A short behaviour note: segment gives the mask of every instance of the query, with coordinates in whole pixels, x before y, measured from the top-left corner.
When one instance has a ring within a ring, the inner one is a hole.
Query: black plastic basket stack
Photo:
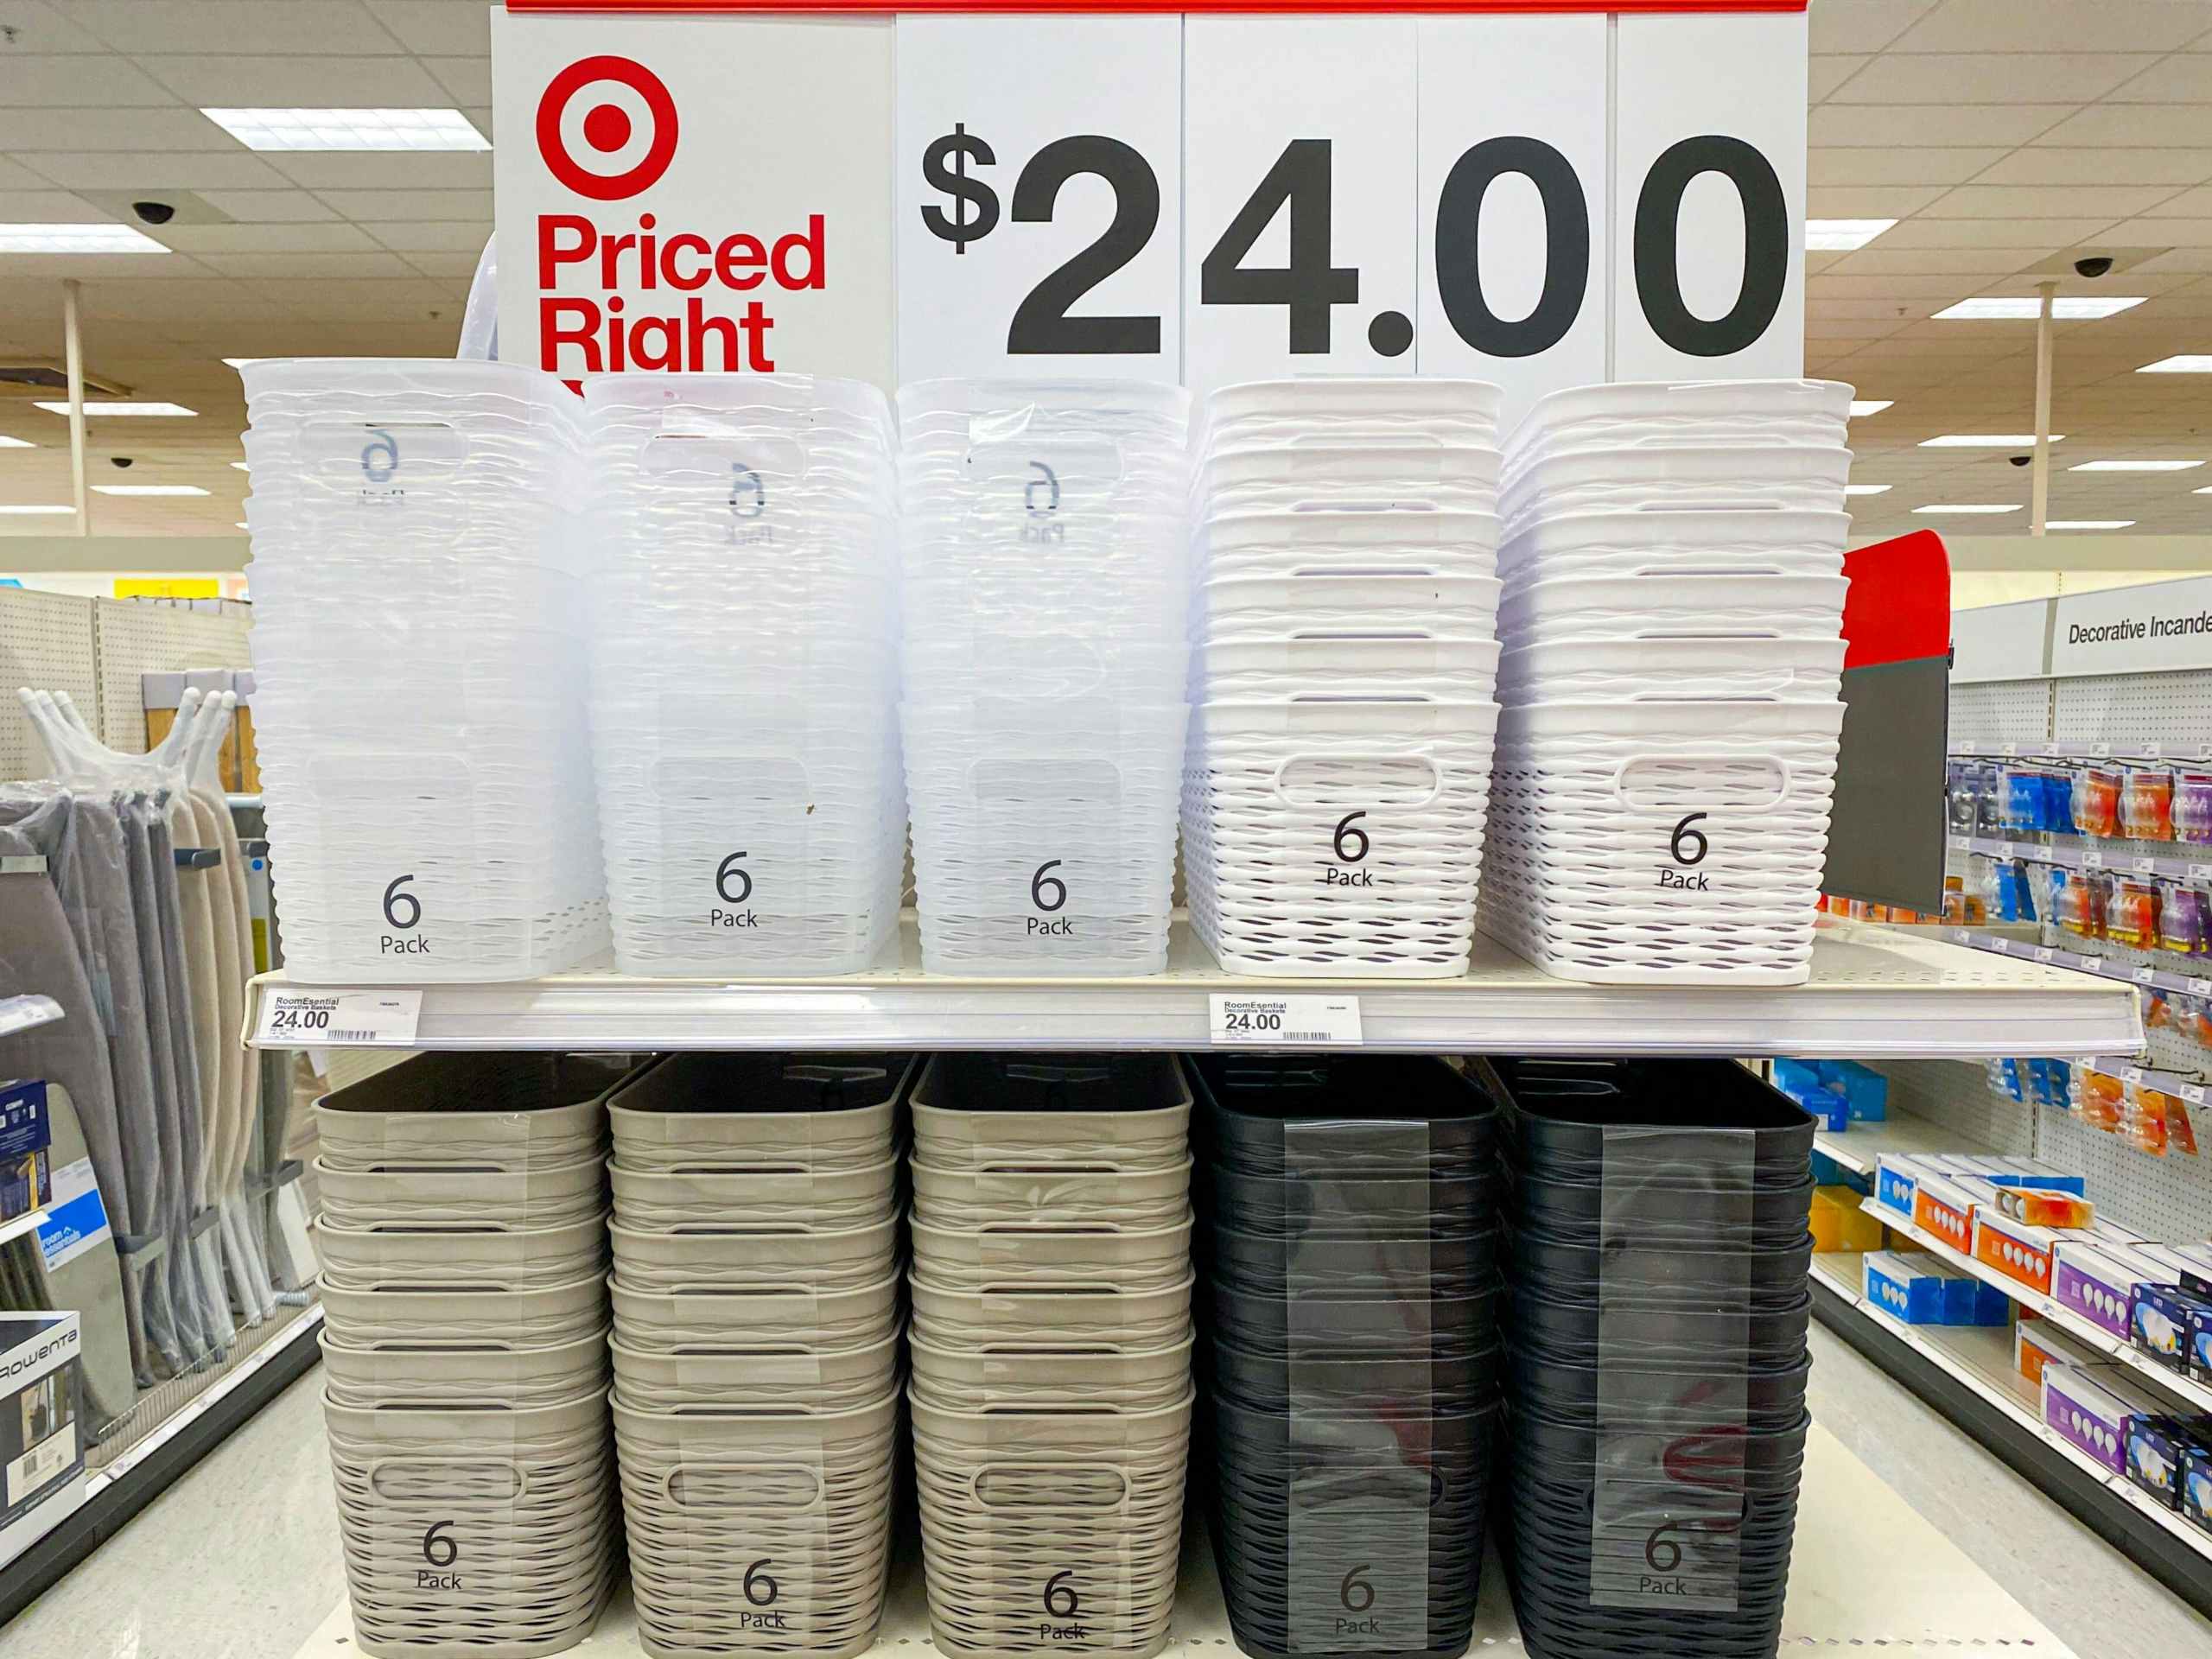
[[[1779,1637],[1806,1435],[1812,1118],[1732,1061],[1493,1061],[1505,1103],[1510,1298],[1506,1323],[1510,1481],[1501,1497],[1502,1541],[1525,1648],[1538,1659],[1614,1659],[1694,1654],[1701,1659],[1772,1659]]]
[[[1255,1656],[1393,1654],[1450,1659],[1469,1645],[1478,1586],[1501,1379],[1495,1104],[1478,1084],[1436,1058],[1294,1058],[1214,1055],[1196,1058],[1204,1146],[1210,1335],[1207,1375],[1213,1446],[1212,1539],[1236,1642]]]

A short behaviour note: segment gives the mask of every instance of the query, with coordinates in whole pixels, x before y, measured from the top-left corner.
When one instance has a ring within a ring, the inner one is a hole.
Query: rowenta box
[[[2087,1374],[2070,1366],[2046,1365],[2044,1373],[2044,1421],[2061,1436],[2117,1476],[2126,1476],[2127,1419],[2144,1408],[2098,1383]]]

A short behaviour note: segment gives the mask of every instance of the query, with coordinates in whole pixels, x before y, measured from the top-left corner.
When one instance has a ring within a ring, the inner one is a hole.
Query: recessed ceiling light
[[[1847,251],[1862,248],[1897,223],[1896,219],[1807,219],[1803,248],[1809,251]]]
[[[80,254],[137,253],[167,254],[171,250],[130,226],[111,223],[78,223],[74,224],[0,224],[0,252]]]
[[[1848,411],[1851,417],[1870,416],[1894,406],[1894,400],[1880,399],[1851,400]]]
[[[1878,494],[1889,492],[1893,486],[1888,484],[1864,483],[1851,483],[1845,486],[1845,493],[1847,496]]]
[[[0,448],[31,448],[37,446],[29,441],[0,434]]]
[[[2212,354],[2177,354],[2142,366],[2136,372],[2145,373],[2212,373]]]
[[[2022,510],[2018,504],[1931,504],[1916,507],[1914,511],[1916,514],[1987,515],[2005,514]]]
[[[2034,435],[2001,434],[1954,434],[1942,435],[1922,441],[1920,447],[1947,448],[2008,448],[2031,447],[2036,442]],[[2050,442],[2063,442],[2063,435],[2050,434]]]
[[[2038,320],[2041,314],[2041,300],[2037,297],[1984,296],[1962,301],[1934,314],[1934,320]],[[2088,320],[2107,317],[2144,303],[2146,296],[2056,296],[2051,311],[2055,320]]]
[[[207,496],[210,492],[197,486],[172,484],[117,485],[101,484],[90,486],[97,493],[115,496],[157,497],[194,497]]]
[[[74,507],[67,505],[12,505],[0,504],[0,514],[22,516],[36,515],[74,515]]]
[[[2196,468],[2205,464],[2202,460],[2121,460],[2096,461],[2076,464],[2068,469],[2074,471],[2146,473],[2175,472]]]
[[[2046,530],[2088,531],[2107,531],[2132,527],[2137,521],[2129,520],[2048,520],[2045,525]]]
[[[492,145],[461,111],[452,108],[203,108],[201,112],[251,149],[261,151],[483,151]]]
[[[186,417],[196,416],[197,411],[177,404],[167,402],[88,401],[83,406],[86,416],[168,417]],[[35,407],[66,416],[71,408],[66,401],[36,401]]]

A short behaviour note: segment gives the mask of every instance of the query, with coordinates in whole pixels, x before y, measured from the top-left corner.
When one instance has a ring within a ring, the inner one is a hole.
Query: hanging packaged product
[[[2177,771],[2172,792],[2171,817],[2174,839],[2183,842],[2202,845],[2212,844],[2212,771]]]
[[[2173,773],[2163,768],[2138,767],[2128,770],[2120,804],[2120,833],[2132,839],[2165,842],[2175,839],[2171,812],[2174,790]]]
[[[2183,884],[2169,882],[2160,884],[2159,906],[2159,936],[2157,948],[2180,954],[2193,955],[2212,951],[2212,891]]]
[[[2106,937],[2112,941],[2141,950],[2152,950],[2159,945],[2159,886],[2149,878],[2120,877],[2113,879],[2107,908]]]
[[[2120,834],[2120,801],[2126,780],[2124,774],[2106,765],[2084,766],[2074,772],[2070,811],[2078,832],[2089,836],[2109,836]]]

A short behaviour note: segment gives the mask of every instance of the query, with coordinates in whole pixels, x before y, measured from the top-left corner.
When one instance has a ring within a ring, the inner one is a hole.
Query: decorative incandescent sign
[[[1211,386],[1302,372],[1476,375],[1506,385],[1510,415],[1549,389],[1611,378],[1793,375],[1802,372],[1806,41],[1802,3],[1402,6],[1290,5],[1027,10],[908,4],[893,15],[839,0],[797,12],[681,0],[572,6],[564,0],[513,0],[494,22],[494,79],[502,334],[567,375],[635,368],[855,374],[888,384],[950,374],[1114,374]]]

